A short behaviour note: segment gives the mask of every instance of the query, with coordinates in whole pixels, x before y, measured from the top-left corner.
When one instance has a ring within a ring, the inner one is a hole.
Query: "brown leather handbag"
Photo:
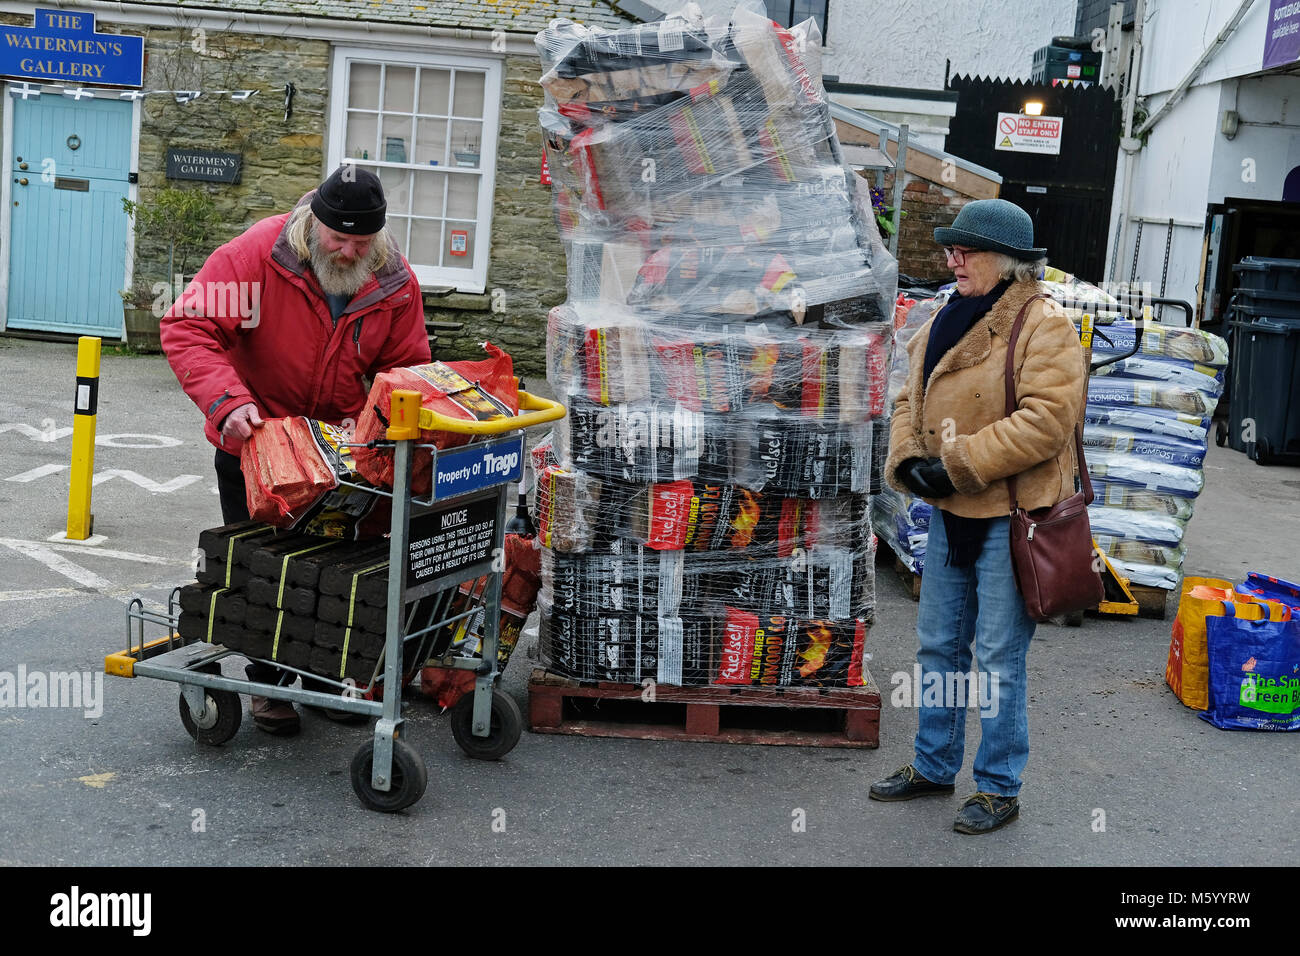
[[[1012,561],[1018,588],[1033,619],[1042,623],[1053,616],[1095,607],[1104,599],[1104,587],[1092,537],[1087,507],[1094,499],[1083,448],[1080,423],[1075,422],[1074,437],[1080,490],[1053,506],[1026,511],[1018,506],[1015,475],[1007,478],[1011,509],[1010,538]],[[1048,295],[1037,294],[1025,303],[1012,329],[1007,352],[1006,373],[1006,412],[1008,417],[1017,410],[1014,379],[1014,351],[1030,302]]]

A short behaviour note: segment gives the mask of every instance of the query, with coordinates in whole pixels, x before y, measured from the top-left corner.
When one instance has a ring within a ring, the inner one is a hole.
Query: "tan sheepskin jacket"
[[[908,345],[910,368],[908,380],[894,407],[885,477],[891,486],[910,495],[897,474],[900,463],[914,457],[941,457],[957,493],[945,499],[926,501],[961,517],[1007,516],[1011,509],[1005,477],[1015,474],[1020,507],[1028,509],[1050,506],[1074,493],[1075,454],[1072,429],[1081,416],[1087,372],[1077,332],[1063,310],[1050,299],[1031,303],[1014,352],[1017,409],[1009,418],[1005,414],[1005,364],[1011,329],[1022,305],[1039,290],[1036,282],[1016,282],[937,364],[926,389],[921,381],[932,320],[915,334]]]

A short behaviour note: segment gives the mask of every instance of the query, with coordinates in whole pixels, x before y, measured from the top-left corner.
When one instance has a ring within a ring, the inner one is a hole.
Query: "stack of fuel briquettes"
[[[351,679],[361,686],[369,686],[385,644],[389,543],[385,538],[357,542],[281,531],[261,523],[243,522],[202,532],[197,583],[182,588],[178,631],[184,641],[220,644],[251,657],[271,660],[337,680]]]

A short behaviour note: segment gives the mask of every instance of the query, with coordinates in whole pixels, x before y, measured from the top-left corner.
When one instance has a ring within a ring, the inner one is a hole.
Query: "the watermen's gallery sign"
[[[225,152],[214,152],[184,149],[168,149],[166,155],[166,178],[214,182],[235,183],[240,182],[241,154]]]
[[[138,87],[142,85],[144,45],[143,37],[101,33],[95,32],[95,17],[92,13],[36,8],[33,27],[0,25],[0,75],[31,80],[70,82]]]

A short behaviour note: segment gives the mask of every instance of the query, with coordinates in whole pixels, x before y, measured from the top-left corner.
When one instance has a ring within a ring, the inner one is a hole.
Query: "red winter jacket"
[[[319,284],[307,263],[299,260],[282,233],[289,213],[264,219],[213,252],[189,286],[161,321],[161,345],[182,387],[207,418],[205,434],[213,445],[237,456],[243,443],[236,438],[221,439],[220,426],[228,413],[252,401],[262,418],[300,415],[337,424],[360,415],[368,392],[362,379],[398,367],[431,362],[419,284],[403,256],[395,250],[386,265],[360,288],[335,324]],[[310,201],[311,192],[298,205]]]

